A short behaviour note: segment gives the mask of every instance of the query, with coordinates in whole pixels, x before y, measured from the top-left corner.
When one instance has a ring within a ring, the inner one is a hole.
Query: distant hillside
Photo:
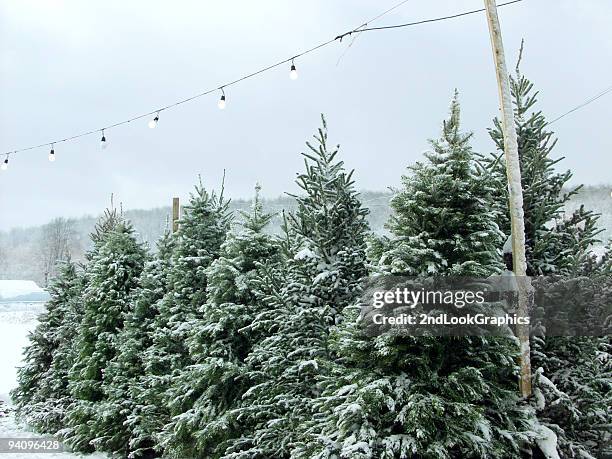
[[[43,245],[45,240],[45,225],[22,229],[16,229],[6,232],[0,232],[0,279],[29,279],[35,281],[41,285],[45,285]],[[605,230],[599,238],[605,241],[612,236],[612,198],[610,194],[611,186],[590,186],[584,188],[569,204],[567,209],[568,213],[582,205],[601,214],[600,227]],[[168,206],[145,210],[128,210],[123,213],[133,224],[141,240],[154,248],[155,242],[165,230],[171,210]],[[362,202],[370,209],[369,221],[372,232],[385,233],[384,225],[390,214],[388,203],[391,196],[390,192],[375,192],[367,191],[361,193]],[[88,216],[69,221],[72,229],[69,245],[73,260],[82,261],[83,253],[90,248],[89,234],[93,231],[97,217]],[[282,210],[290,211],[295,208],[295,200],[287,195],[277,198],[264,200],[264,205],[268,211],[277,213],[270,226],[270,232],[279,233],[282,220]],[[239,221],[240,217],[236,211],[248,211],[251,204],[250,200],[232,200],[230,207],[236,214],[236,220]]]

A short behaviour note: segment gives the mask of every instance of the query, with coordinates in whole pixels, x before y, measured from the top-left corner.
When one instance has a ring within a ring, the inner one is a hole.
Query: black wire
[[[580,104],[568,111],[555,118],[551,121],[546,124],[547,127],[552,124],[570,114],[586,106],[607,94],[612,92],[612,85],[600,93],[594,96]]]
[[[70,141],[130,123],[189,102],[214,92],[221,91],[225,88],[236,84],[299,58],[337,41],[341,41],[345,36],[366,31],[380,30],[411,26],[431,22],[435,22],[467,15],[483,11],[484,9],[470,11],[454,15],[431,19],[410,23],[382,27],[366,28],[368,24],[376,20],[397,8],[410,0],[404,0],[399,3],[369,20],[358,27],[337,36],[302,52],[229,82],[187,98],[178,101],[162,107],[110,125],[77,134],[73,136],[6,152],[5,154],[13,154]],[[515,0],[497,5],[499,7],[519,2],[524,0]]]
[[[400,28],[428,23],[436,22],[445,20],[452,19],[477,13],[485,11],[485,7],[480,9],[478,9],[456,14],[437,18],[422,20],[414,22],[387,26],[364,28],[356,31],[356,32],[377,31],[383,30]],[[513,0],[508,2],[497,5],[498,8],[516,3],[523,1],[524,0]],[[338,37],[341,38],[349,34],[355,33],[355,31],[350,31]]]

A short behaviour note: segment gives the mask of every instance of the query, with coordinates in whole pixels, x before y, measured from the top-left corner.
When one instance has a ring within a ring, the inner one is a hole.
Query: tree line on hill
[[[7,231],[0,231],[0,279],[25,279],[35,281],[38,285],[46,287],[51,279],[57,275],[58,262],[68,259],[78,263],[84,261],[85,253],[93,247],[88,236],[94,229],[97,217],[89,216],[77,218],[57,217],[48,223],[37,227],[17,228]],[[570,214],[582,205],[600,215],[598,225],[602,231],[599,239],[604,242],[612,238],[612,200],[610,196],[612,185],[585,185],[566,202],[563,209],[564,214]],[[133,224],[137,239],[142,242],[146,242],[152,251],[156,251],[156,242],[164,233],[168,227],[168,220],[172,210],[169,206],[150,209],[136,209],[123,211],[123,215]],[[389,191],[360,191],[360,197],[370,212],[367,217],[371,231],[378,234],[387,234],[386,223],[392,212],[389,202],[393,194]],[[262,198],[265,207],[274,214],[266,231],[273,234],[281,234],[282,210],[289,212],[295,209],[297,204],[292,196],[282,196],[275,198]],[[253,203],[250,199],[231,199],[229,207],[232,212],[247,211]],[[594,250],[602,250],[603,244],[594,245]]]
[[[390,335],[369,336],[360,329],[358,300],[363,279],[376,274],[423,276],[489,276],[503,271],[502,246],[510,233],[500,124],[496,119],[489,132],[499,151],[486,157],[471,150],[470,135],[460,130],[460,108],[456,93],[441,133],[423,159],[410,167],[392,196],[386,234],[373,234],[368,223],[368,209],[339,157],[339,148],[329,143],[325,119],[304,154],[305,168],[296,178],[302,193],[292,197],[295,207],[280,214],[281,232],[269,231],[274,215],[266,211],[258,186],[250,209],[232,213],[222,190],[214,192],[197,183],[175,233],[164,232],[153,254],[136,236],[131,222],[115,209],[109,209],[98,222],[82,263],[64,261],[50,285],[51,298],[36,330],[32,332],[13,397],[19,418],[40,432],[56,434],[75,451],[104,451],[131,458],[431,458],[602,457],[609,445],[612,374],[609,337],[533,339],[534,397],[524,400],[518,394],[517,341],[507,337],[414,337]],[[529,270],[531,275],[610,276],[612,272],[611,246],[597,259],[589,251],[598,238],[597,215],[583,207],[563,216],[573,191],[564,192],[572,173],[557,173],[551,151],[554,144],[542,113],[535,110],[532,84],[520,73],[512,81],[524,189]]]

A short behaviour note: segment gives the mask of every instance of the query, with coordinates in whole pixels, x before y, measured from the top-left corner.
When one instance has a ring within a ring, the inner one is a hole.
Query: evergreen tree
[[[393,212],[387,227],[396,237],[388,248],[383,248],[379,263],[379,269],[384,272],[407,275],[435,275],[439,273],[458,276],[487,276],[500,271],[502,266],[499,250],[502,235],[496,223],[498,215],[490,205],[490,197],[494,190],[488,175],[479,170],[469,143],[472,135],[461,133],[459,123],[460,111],[456,91],[451,106],[450,118],[443,122],[441,139],[431,141],[432,151],[425,153],[426,163],[419,162],[409,168],[411,173],[402,177],[403,189],[396,192],[391,201]]]
[[[111,440],[107,444],[115,451],[135,458],[148,457],[154,454],[153,426],[160,408],[152,404],[146,396],[148,390],[143,355],[153,344],[155,318],[159,313],[159,304],[168,289],[168,277],[173,244],[171,233],[166,231],[158,242],[156,255],[145,264],[139,282],[132,295],[133,309],[128,312],[124,322],[124,327],[117,339],[119,352],[109,364],[105,373],[106,384],[104,389],[107,399],[102,408],[114,421],[114,429]]]
[[[604,252],[599,262],[600,270],[601,275],[612,275],[612,239],[610,239],[605,247]]]
[[[132,309],[130,303],[132,290],[136,287],[146,259],[146,252],[142,245],[136,241],[131,225],[124,221],[119,221],[95,243],[99,244],[91,255],[86,272],[86,280],[87,284],[83,293],[83,317],[77,333],[75,362],[69,372],[69,390],[75,400],[69,408],[65,418],[66,426],[62,433],[68,444],[76,450],[87,451],[94,449],[114,449],[112,434],[115,420],[111,417],[112,413],[101,410],[106,399],[104,387],[107,382],[105,374],[108,364],[118,353],[117,338],[123,326],[126,314]]]
[[[521,73],[517,64],[515,77],[510,78],[515,115],[524,199],[526,250],[528,266],[527,274],[531,276],[557,274],[565,276],[596,275],[597,267],[590,252],[598,234],[597,215],[582,206],[566,216],[564,208],[568,201],[579,192],[581,186],[570,189],[568,184],[572,177],[571,171],[557,172],[556,167],[563,158],[553,158],[553,150],[557,142],[544,114],[536,108],[538,93],[531,82]],[[601,422],[594,415],[604,403],[609,403],[608,390],[603,382],[610,376],[601,365],[601,340],[596,338],[548,337],[532,339],[532,368],[541,370],[535,377],[537,391],[544,397],[545,403],[536,402],[540,418],[557,434],[560,448],[567,457],[579,457],[598,447],[593,438],[601,436]],[[488,167],[498,184],[495,205],[501,213],[500,225],[505,234],[510,234],[510,228],[505,171],[503,160],[503,135],[500,121],[496,118],[490,134],[501,154],[488,158]]]
[[[47,305],[47,312],[39,316],[39,327],[31,336],[31,345],[26,348],[26,364],[18,373],[18,388],[12,393],[18,409],[18,415],[36,429],[42,432],[54,433],[65,425],[64,420],[67,410],[74,400],[68,388],[68,373],[75,360],[75,346],[76,336],[74,331],[78,328],[82,319],[82,294],[86,280],[83,274],[79,273],[75,265],[68,261],[60,270],[60,275],[50,286],[51,299]],[[91,237],[94,246],[86,255],[86,260],[90,261],[97,253],[107,236],[114,228],[120,219],[115,209],[107,209],[97,223]]]
[[[246,375],[252,387],[244,394],[242,406],[233,411],[243,425],[243,434],[230,442],[225,457],[276,458],[289,457],[290,453],[301,441],[299,432],[302,425],[312,417],[312,403],[320,394],[317,382],[330,366],[331,357],[327,344],[330,328],[340,317],[341,311],[354,300],[360,288],[359,281],[366,274],[365,257],[366,210],[362,206],[355,191],[351,173],[345,172],[343,163],[337,160],[338,147],[332,149],[328,147],[325,120],[315,137],[316,144],[307,144],[311,152],[305,153],[305,172],[299,175],[296,181],[305,194],[296,197],[298,207],[294,214],[289,215],[285,225],[286,239],[283,245],[284,261],[275,288],[264,298],[268,309],[254,319],[251,329],[269,332],[254,347],[245,360],[248,366]]]
[[[296,457],[337,458],[506,458],[519,456],[521,445],[533,436],[530,409],[519,404],[517,389],[518,376],[516,362],[518,351],[515,340],[498,337],[420,337],[391,334],[367,336],[358,320],[359,306],[345,309],[345,319],[333,333],[329,346],[340,356],[330,376],[323,381],[324,392],[314,405],[317,411],[306,433],[311,437],[296,453]],[[459,106],[456,94],[451,104],[450,118],[443,123],[441,139],[432,142],[433,151],[426,155],[427,161],[411,168],[411,175],[403,177],[403,190],[397,191],[391,202],[394,213],[388,225],[394,236],[378,243],[369,253],[380,255],[373,263],[384,274],[435,276],[486,276],[499,272],[501,260],[499,248],[502,244],[501,234],[495,224],[496,216],[489,203],[491,190],[486,176],[478,172],[469,144],[470,136],[459,131]]]
[[[563,457],[577,458],[588,457],[607,457],[612,453],[610,428],[612,397],[612,362],[609,336],[603,337],[583,336],[585,337],[547,337],[543,339],[536,339],[533,347],[535,383],[534,388],[535,402],[539,419],[555,432]],[[607,301],[609,306],[612,295],[608,290]]]
[[[67,372],[71,364],[71,347],[74,330],[80,320],[79,297],[82,287],[82,280],[74,263],[69,260],[60,264],[57,277],[52,280],[48,288],[50,299],[46,305],[46,311],[37,318],[39,322],[36,328],[29,336],[30,343],[24,350],[24,366],[18,369],[17,376],[18,386],[11,394],[17,410],[18,417],[38,431],[43,432],[54,432],[61,428],[64,410],[70,399],[67,387]]]
[[[207,277],[206,270],[218,256],[231,222],[231,216],[228,212],[228,202],[223,198],[223,194],[208,193],[200,183],[191,196],[189,205],[184,207],[175,238],[167,280],[168,291],[158,304],[159,313],[155,316],[153,324],[152,344],[143,354],[143,364],[146,371],[141,384],[142,393],[137,396],[142,406],[140,416],[134,419],[135,425],[131,428],[138,430],[140,436],[144,438],[152,437],[157,451],[161,451],[164,446],[159,437],[164,425],[168,424],[172,416],[180,414],[180,409],[170,409],[172,389],[175,384],[179,384],[180,376],[185,369],[194,362],[189,352],[188,343],[189,337],[198,332],[196,326],[201,313],[200,309],[206,302]]]
[[[172,410],[180,413],[165,428],[166,455],[173,457],[218,457],[224,451],[226,440],[240,432],[240,424],[232,417],[231,410],[237,407],[248,387],[248,380],[244,376],[245,365],[244,361],[261,331],[249,328],[256,316],[262,312],[261,293],[265,286],[261,283],[267,266],[276,264],[279,252],[279,245],[276,238],[264,232],[273,215],[264,213],[258,185],[251,213],[241,212],[243,219],[241,225],[230,232],[222,246],[219,257],[207,268],[207,303],[201,308],[195,328],[196,332],[189,337],[189,349],[194,365],[187,366],[171,389]]]
[[[572,177],[571,171],[556,172],[557,165],[563,158],[552,158],[552,152],[557,142],[552,131],[548,130],[548,123],[543,113],[536,109],[538,92],[533,90],[533,84],[520,72],[518,63],[515,77],[510,77],[510,82],[514,108],[514,117],[518,140],[518,148],[524,204],[526,251],[528,267],[527,274],[532,275],[556,273],[567,273],[576,266],[574,260],[584,258],[598,233],[596,227],[597,215],[582,206],[570,215],[565,217],[564,207],[571,198],[578,193],[582,186],[570,189],[568,184]],[[510,235],[510,223],[505,165],[503,154],[504,145],[501,121],[496,118],[493,127],[489,132],[499,151],[485,160],[496,183],[495,205],[500,213],[500,227],[506,235]]]
[[[608,457],[612,452],[610,426],[612,418],[612,366],[610,338],[611,327],[610,316],[612,301],[612,277],[603,269],[591,272],[589,276],[572,277],[564,276],[549,276],[536,278],[534,283],[538,292],[535,302],[539,306],[540,296],[544,296],[544,301],[571,324],[572,332],[569,336],[557,336],[545,329],[546,335],[532,337],[532,360],[534,371],[534,403],[540,419],[556,434],[563,457]]]

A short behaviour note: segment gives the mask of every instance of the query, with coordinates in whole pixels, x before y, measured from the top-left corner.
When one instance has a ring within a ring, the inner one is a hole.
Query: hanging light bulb
[[[108,143],[105,136],[104,131],[104,129],[102,129],[101,145],[101,149],[106,149],[108,145]]]
[[[150,129],[154,129],[157,125],[159,120],[159,113],[157,113],[153,119],[152,119],[148,122],[148,126]]]
[[[225,109],[226,105],[226,97],[223,88],[221,88],[222,93],[221,97],[218,102],[218,108],[222,110]]]
[[[51,149],[49,153],[49,154],[48,158],[50,162],[54,162],[56,158],[55,155],[54,148],[54,144],[52,144]]]
[[[298,78],[298,73],[295,65],[292,59],[292,64],[290,70],[290,74],[289,76],[291,80],[297,80]]]
[[[7,170],[9,162],[9,155],[7,154],[5,159],[1,165],[0,164],[0,169],[3,170]]]

